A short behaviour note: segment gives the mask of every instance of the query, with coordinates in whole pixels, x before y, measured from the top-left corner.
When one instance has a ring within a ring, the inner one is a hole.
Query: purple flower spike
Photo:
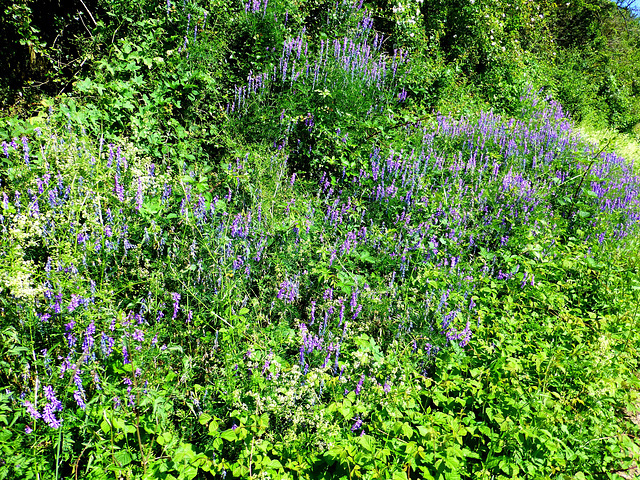
[[[365,376],[363,373],[360,378],[359,382],[356,387],[355,391],[356,395],[359,395],[361,393],[365,377]]]
[[[39,419],[41,418],[41,414],[37,411],[31,402],[25,400],[24,405],[26,408],[27,413],[35,420]]]
[[[44,408],[43,416],[42,417],[45,422],[50,428],[55,429],[59,428],[63,423],[55,417],[55,409],[51,403],[47,403]]]
[[[173,307],[173,314],[172,319],[175,319],[179,310],[179,304],[181,296],[179,293],[172,293],[172,298],[174,302]]]
[[[351,432],[355,432],[361,428],[363,423],[362,419],[358,418],[351,428]]]

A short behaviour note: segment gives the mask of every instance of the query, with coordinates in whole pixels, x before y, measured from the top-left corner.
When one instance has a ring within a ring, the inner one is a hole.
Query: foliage
[[[0,424],[0,478],[487,478],[615,477],[637,454],[636,427],[624,418],[637,410],[639,262],[640,181],[632,161],[582,137],[561,103],[525,82],[540,81],[561,98],[572,92],[555,87],[541,60],[525,58],[530,49],[557,49],[532,33],[562,20],[531,19],[530,3],[428,2],[409,6],[384,2],[256,2],[113,2],[95,19],[92,72],[76,80],[73,92],[44,101],[46,109],[24,122],[8,116],[0,125]],[[593,97],[568,104],[573,111],[631,115],[631,105],[611,107],[613,100],[576,73],[571,78]],[[579,63],[581,53],[556,50]],[[523,65],[539,71],[525,78]],[[556,78],[568,77],[572,62]]]

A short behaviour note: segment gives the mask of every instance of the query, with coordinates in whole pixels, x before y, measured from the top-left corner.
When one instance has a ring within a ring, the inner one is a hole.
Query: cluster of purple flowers
[[[375,147],[357,175],[323,176],[308,207],[287,196],[281,204],[286,234],[262,219],[262,199],[258,191],[250,201],[241,189],[248,176],[248,156],[228,168],[229,183],[215,197],[188,184],[180,196],[177,182],[156,186],[154,165],[145,177],[133,176],[121,148],[110,144],[102,159],[103,140],[94,164],[105,161],[108,199],[95,193],[103,180],[86,175],[66,179],[46,165],[40,173],[29,155],[37,149],[24,138],[1,143],[4,155],[24,156],[24,168],[39,174],[30,189],[1,194],[4,211],[12,205],[19,216],[27,198],[29,216],[48,219],[42,236],[46,245],[69,245],[59,240],[71,238],[79,256],[72,264],[48,259],[43,277],[44,302],[38,302],[38,318],[50,328],[59,329],[69,354],[60,357],[58,372],[48,363],[52,376],[71,373],[76,405],[84,410],[92,390],[88,382],[100,389],[100,359],[131,364],[124,401],[132,404],[134,385],[143,374],[135,360],[145,347],[156,348],[157,336],[147,329],[147,317],[158,322],[184,314],[188,328],[203,315],[194,305],[208,304],[239,286],[249,291],[254,276],[281,312],[310,317],[297,323],[300,335],[295,350],[303,374],[315,369],[345,378],[345,367],[340,354],[352,346],[354,331],[372,331],[374,320],[390,329],[397,325],[397,339],[406,340],[414,353],[431,362],[442,348],[454,345],[464,349],[472,338],[471,320],[477,307],[473,297],[477,282],[484,278],[534,287],[534,271],[507,262],[520,229],[526,228],[542,243],[549,240],[538,231],[562,220],[580,223],[599,243],[632,235],[640,219],[639,180],[630,163],[611,153],[596,153],[578,139],[559,104],[548,102],[548,106],[527,111],[525,120],[508,120],[488,111],[474,119],[435,115],[432,121],[406,126],[403,150]],[[248,100],[260,96],[277,83],[293,86],[298,82],[331,92],[353,83],[379,91],[396,88],[392,97],[402,104],[408,98],[398,72],[409,61],[405,52],[382,53],[383,38],[372,34],[372,18],[366,11],[357,18],[356,34],[321,42],[318,52],[311,51],[304,32],[284,42],[281,58],[273,71],[249,75],[246,85],[236,87],[230,110],[247,109]],[[166,305],[142,305],[140,312],[114,318],[110,327],[101,329],[100,317],[105,312],[94,298],[98,287],[89,272],[100,267],[104,286],[114,276],[141,234],[146,199],[158,198],[164,213],[172,213],[177,222],[145,222],[143,247],[168,264],[177,257],[188,262],[182,272],[164,271]],[[51,428],[60,428],[63,406],[50,385],[43,389],[46,402],[39,411],[37,394],[23,406],[34,421],[41,419]],[[301,264],[312,251],[315,270],[300,268],[274,283],[272,251],[292,252]],[[584,175],[585,202],[591,211],[586,218],[557,205],[558,190],[576,196],[570,180]],[[276,139],[272,163],[282,167],[276,179],[287,193],[301,183],[287,169],[286,142]],[[356,397],[364,394],[375,377],[360,367],[346,373]],[[412,299],[407,286],[417,278],[429,280],[426,298]],[[311,135],[321,116],[305,110],[295,121]],[[244,5],[247,13],[267,12],[267,0],[252,0]],[[265,356],[261,375],[269,375],[279,351]],[[53,141],[43,156],[63,147],[61,138]],[[383,104],[370,107],[368,115],[382,113]],[[355,417],[352,431],[362,430],[363,420]],[[346,141],[348,133],[336,128],[336,138]],[[320,293],[323,279],[336,284]],[[182,173],[193,181],[197,176],[184,168]],[[90,201],[73,205],[75,195]],[[85,219],[75,212],[81,208],[89,210]],[[297,310],[309,300],[308,312]],[[243,360],[253,361],[251,349]]]
[[[329,41],[321,40],[319,50],[314,56],[305,37],[306,27],[304,27],[298,36],[284,41],[281,57],[271,72],[249,74],[246,84],[234,87],[234,100],[226,108],[227,113],[246,110],[248,99],[267,94],[271,84],[289,84],[290,88],[300,80],[303,85],[310,83],[312,89],[323,88],[331,90],[339,89],[360,81],[365,88],[372,88],[379,92],[399,88],[398,68],[408,62],[407,52],[396,50],[391,58],[382,52],[383,37],[376,33],[373,40],[370,39],[373,23],[370,13],[366,11],[361,11],[361,5],[355,4],[346,5],[348,11],[358,19],[358,28],[349,35]],[[245,11],[255,13],[259,11],[266,12],[267,0],[253,0],[245,4]],[[398,95],[398,101],[403,102],[407,97],[407,91],[403,89]],[[306,124],[310,131],[313,125]]]

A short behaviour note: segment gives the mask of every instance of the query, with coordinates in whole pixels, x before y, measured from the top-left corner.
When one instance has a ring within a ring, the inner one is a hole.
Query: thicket
[[[612,2],[434,1],[395,3],[384,1],[140,2],[72,3],[45,26],[36,2],[7,3],[1,38],[7,64],[0,135],[0,478],[616,478],[638,457],[637,428],[629,419],[637,409],[640,185],[636,162],[579,136],[576,120],[633,134],[640,117],[636,88],[638,20]]]

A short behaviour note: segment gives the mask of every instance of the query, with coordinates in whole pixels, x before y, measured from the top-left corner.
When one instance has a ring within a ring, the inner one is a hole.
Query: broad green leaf
[[[214,419],[209,423],[208,430],[210,435],[214,435],[219,429],[219,426],[216,420]]]
[[[236,431],[232,429],[224,430],[221,434],[221,438],[223,438],[223,439],[231,442],[236,440],[237,436]]]
[[[207,413],[202,413],[204,414],[201,414],[198,420],[201,425],[204,425],[208,423],[212,418],[212,416],[211,415]]]
[[[111,430],[111,425],[105,419],[100,423],[100,427],[103,432],[105,433],[109,433]]]
[[[129,453],[128,451],[118,451],[113,454],[113,456],[117,462],[118,466],[123,467],[128,465],[132,461],[132,457]]]

